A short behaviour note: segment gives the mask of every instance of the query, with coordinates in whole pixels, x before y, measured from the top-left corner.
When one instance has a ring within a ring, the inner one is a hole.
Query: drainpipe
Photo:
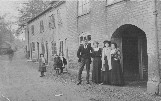
[[[157,18],[158,13],[157,10],[157,0],[154,0],[154,9],[155,23],[155,29],[156,39],[157,43],[156,41],[157,47],[157,61],[158,59],[157,63],[158,61],[158,65],[159,79],[159,83],[160,85],[160,73],[159,60],[159,50],[158,46],[159,48],[158,37],[158,31]],[[158,95],[159,93],[159,85],[158,86],[158,90],[156,94]]]

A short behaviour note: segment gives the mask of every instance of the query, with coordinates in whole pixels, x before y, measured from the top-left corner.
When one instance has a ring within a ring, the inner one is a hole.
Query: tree
[[[38,0],[32,0],[28,1],[22,3],[23,6],[17,10],[19,11],[21,16],[20,15],[19,22],[21,24],[26,23],[30,19],[34,17],[40,13],[47,8],[50,1]]]
[[[6,42],[8,42],[12,43],[14,40],[13,32],[12,32],[10,27],[10,23],[6,22],[4,18],[6,17],[4,16],[0,16],[0,45],[1,45]]]

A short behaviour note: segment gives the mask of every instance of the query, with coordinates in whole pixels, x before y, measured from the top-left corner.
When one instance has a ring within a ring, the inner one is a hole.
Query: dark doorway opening
[[[116,42],[118,44],[118,48],[120,48],[121,52],[122,59],[121,60],[122,69],[124,76],[125,81],[139,81],[144,80],[142,81],[147,81],[148,77],[148,64],[147,47],[147,41],[145,32],[141,30],[141,29],[136,26],[128,24],[120,27],[113,33],[111,40],[112,42]]]
[[[37,42],[37,47],[38,55],[37,53],[38,57],[38,61],[39,59],[39,53],[40,55],[39,50],[39,42]]]
[[[48,42],[46,40],[46,52],[47,62],[48,64]]]

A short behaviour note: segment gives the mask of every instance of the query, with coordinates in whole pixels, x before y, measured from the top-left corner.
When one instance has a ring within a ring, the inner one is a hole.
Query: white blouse
[[[107,48],[103,48],[102,55],[102,66],[104,66],[105,62],[104,58],[105,58],[106,55],[107,57],[109,68],[110,71],[112,69],[111,64],[111,48],[109,47]]]

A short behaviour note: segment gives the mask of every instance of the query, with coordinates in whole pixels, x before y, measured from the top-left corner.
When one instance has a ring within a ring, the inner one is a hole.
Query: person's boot
[[[42,73],[41,71],[41,76],[39,77],[41,77],[45,76],[43,71]]]
[[[79,85],[81,84],[81,81],[80,81],[76,84]]]
[[[89,80],[88,82],[87,80],[86,84],[90,84]]]

